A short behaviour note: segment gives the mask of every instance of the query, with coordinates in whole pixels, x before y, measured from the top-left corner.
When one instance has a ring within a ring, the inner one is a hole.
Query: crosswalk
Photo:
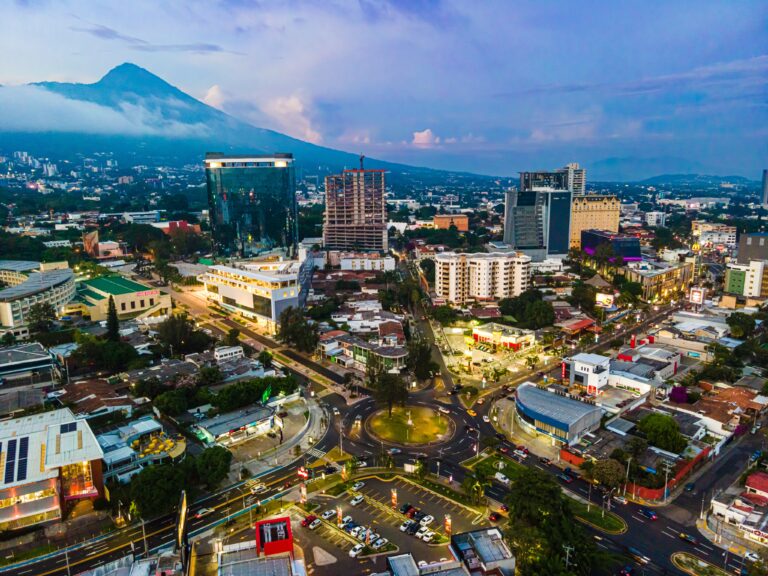
[[[310,448],[307,452],[307,454],[316,458],[319,459],[325,456],[326,452],[315,448]]]

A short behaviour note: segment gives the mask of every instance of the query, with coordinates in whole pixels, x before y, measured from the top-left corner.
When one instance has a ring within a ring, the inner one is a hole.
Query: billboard
[[[177,520],[176,541],[175,540],[176,549],[179,550],[185,547],[187,539],[187,535],[186,531],[187,527],[188,508],[186,492],[182,490],[180,497],[177,516]]]
[[[83,239],[84,249],[87,254],[91,256],[98,257],[99,255],[99,251],[98,247],[99,241],[99,234],[98,230],[90,232],[83,235]]]
[[[613,307],[614,303],[614,295],[612,294],[600,293],[596,293],[596,299],[595,306],[601,308],[609,308]]]
[[[698,287],[693,287],[690,289],[689,300],[692,304],[700,305],[703,304],[705,297],[705,289]]]

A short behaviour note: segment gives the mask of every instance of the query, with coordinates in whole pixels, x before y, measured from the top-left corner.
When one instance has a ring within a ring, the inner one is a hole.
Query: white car
[[[359,527],[361,528],[357,535],[356,534],[356,538],[362,541],[365,540],[366,534],[368,530],[368,528],[364,526]]]
[[[357,481],[359,482],[354,483],[352,487],[353,490],[358,491],[363,487],[365,486],[365,483],[361,481]]]
[[[435,537],[435,532],[429,531],[431,532],[426,533],[422,538],[423,541],[428,543],[432,541]]]
[[[345,525],[350,523],[354,520],[353,519],[350,515],[346,515],[342,520],[342,524]]]
[[[367,461],[363,460],[358,460],[357,463],[357,467],[360,468],[364,468],[368,466]]]
[[[483,415],[482,418],[485,423],[489,423],[490,421],[488,415]]]
[[[754,552],[750,551],[746,551],[744,555],[745,559],[751,562],[756,562],[760,560],[760,559],[759,555]]]
[[[350,550],[349,555],[350,557],[355,558],[359,556],[361,554],[365,547],[365,545],[361,543],[356,545]]]
[[[352,506],[356,506],[364,501],[364,497],[361,495],[360,495],[353,497],[350,503]]]
[[[375,550],[382,548],[387,545],[389,541],[385,538],[379,538],[372,544],[372,548]]]
[[[428,564],[426,561],[422,560],[420,560],[417,565],[418,565],[419,569],[420,568],[426,567]]]
[[[613,500],[618,503],[626,505],[627,503],[628,505],[628,501],[626,497],[619,495],[615,495],[617,496],[613,496]]]
[[[524,451],[517,449],[512,453],[522,459],[525,459],[529,456]]]
[[[351,536],[356,538],[361,531],[364,527],[360,526],[356,526],[349,532]]]
[[[440,412],[444,414],[448,414],[450,413],[449,409],[443,406],[441,406],[438,408],[439,412]]]
[[[308,527],[310,530],[314,530],[315,529],[321,525],[321,520],[318,518],[317,518],[309,524]]]
[[[213,512],[214,512],[214,510],[210,508],[203,508],[199,510],[195,516],[195,518],[201,518]]]
[[[434,521],[434,517],[430,515],[428,515],[421,519],[420,524],[422,526],[428,526]]]
[[[413,520],[405,520],[400,526],[400,530],[401,532],[405,532],[414,522]]]
[[[422,526],[415,534],[415,536],[420,539],[424,537],[423,536],[429,532],[429,528],[425,526]]]
[[[340,413],[338,408],[337,407],[333,407],[333,414],[336,416],[338,416]]]
[[[337,515],[337,511],[330,509],[322,513],[321,517],[325,520],[329,520]]]

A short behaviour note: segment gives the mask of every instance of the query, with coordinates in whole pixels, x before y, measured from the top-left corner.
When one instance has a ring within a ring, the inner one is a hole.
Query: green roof
[[[83,281],[82,284],[86,285],[89,289],[94,290],[111,295],[121,295],[144,291],[151,289],[146,286],[117,275],[112,276],[105,276],[93,279]]]
[[[93,291],[86,288],[80,291],[79,295],[85,298],[89,298],[93,300],[101,300],[107,298],[99,293]]]

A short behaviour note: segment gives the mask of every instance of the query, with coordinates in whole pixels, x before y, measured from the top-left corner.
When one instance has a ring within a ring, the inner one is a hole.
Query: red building
[[[282,517],[264,520],[257,522],[255,526],[256,544],[257,553],[267,556],[285,553],[293,554],[293,540],[290,517]]]

